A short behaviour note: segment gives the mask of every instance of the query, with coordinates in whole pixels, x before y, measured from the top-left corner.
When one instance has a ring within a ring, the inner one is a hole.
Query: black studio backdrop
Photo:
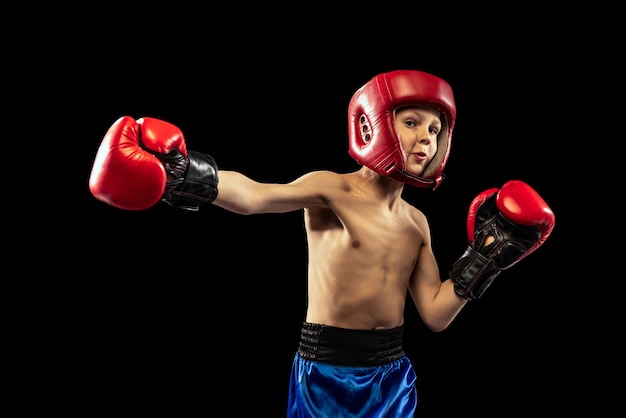
[[[538,145],[524,128],[537,91],[545,87],[527,82],[493,82],[512,70],[501,65],[485,66],[477,76],[460,57],[434,65],[413,60],[385,59],[365,65],[331,63],[303,54],[304,63],[283,59],[279,65],[231,65],[225,60],[209,64],[187,55],[175,66],[121,68],[115,63],[102,63],[105,71],[77,96],[75,114],[81,125],[74,179],[80,212],[71,245],[81,250],[82,279],[73,287],[74,296],[66,312],[68,333],[81,336],[81,368],[75,374],[92,383],[92,389],[80,388],[83,397],[109,412],[120,410],[143,412],[195,410],[212,411],[229,405],[243,415],[263,412],[271,416],[284,416],[290,369],[306,307],[306,243],[301,213],[239,216],[210,205],[190,214],[161,204],[141,212],[127,212],[108,206],[89,195],[88,177],[99,142],[110,125],[121,115],[158,117],[181,127],[189,148],[212,154],[221,168],[238,170],[260,181],[287,182],[309,170],[324,169],[347,172],[358,168],[347,152],[347,106],[352,92],[377,73],[400,68],[418,68],[448,79],[456,94],[458,117],[445,181],[437,191],[406,189],[405,198],[423,210],[430,219],[436,256],[443,276],[466,246],[465,219],[470,202],[477,193],[515,178],[529,182],[553,208],[558,220],[552,237],[534,255],[501,275],[482,300],[469,304],[447,331],[436,334],[426,330],[413,306],[407,302],[405,347],[419,375],[420,417],[440,417],[462,412],[493,416],[532,411],[555,402],[553,389],[565,376],[559,348],[569,329],[558,304],[559,248],[564,241],[565,211],[558,171],[548,161],[557,153],[559,137]]]

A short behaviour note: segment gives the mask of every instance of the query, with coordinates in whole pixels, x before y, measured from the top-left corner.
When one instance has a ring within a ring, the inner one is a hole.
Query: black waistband
[[[354,330],[304,322],[302,327],[298,353],[306,359],[339,365],[354,366],[371,366],[380,365],[400,358],[405,355],[402,346],[403,326],[385,330]]]

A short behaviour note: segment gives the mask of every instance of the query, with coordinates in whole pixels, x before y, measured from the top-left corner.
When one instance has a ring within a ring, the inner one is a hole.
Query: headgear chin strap
[[[350,102],[348,114],[349,146],[349,153],[355,160],[380,174],[414,186],[436,189],[444,178],[443,171],[448,159],[452,134],[456,117],[456,107],[452,89],[446,81],[428,73],[415,70],[398,70],[377,75],[355,92]],[[406,157],[395,127],[394,115],[397,108],[414,104],[431,105],[443,113],[442,128],[437,139],[437,152],[421,176],[412,175],[406,171]]]

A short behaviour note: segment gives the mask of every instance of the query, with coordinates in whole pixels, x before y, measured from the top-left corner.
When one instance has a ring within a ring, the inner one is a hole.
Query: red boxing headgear
[[[355,92],[350,102],[348,111],[349,147],[350,154],[355,160],[382,175],[387,176],[414,186],[436,189],[443,179],[443,171],[448,159],[452,134],[456,117],[456,107],[451,87],[447,82],[433,75],[415,70],[398,70],[377,75]],[[413,175],[406,171],[406,157],[395,127],[394,115],[397,108],[413,104],[425,104],[435,107],[443,113],[442,129],[438,136],[437,152],[420,177]]]

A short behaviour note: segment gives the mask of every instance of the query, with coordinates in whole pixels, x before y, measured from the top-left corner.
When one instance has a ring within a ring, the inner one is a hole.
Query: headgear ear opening
[[[452,134],[456,117],[456,108],[452,89],[446,81],[427,73],[415,70],[398,70],[377,75],[355,92],[349,104],[348,117],[349,153],[356,161],[381,174],[415,186],[436,189],[444,178],[443,171],[448,159]],[[438,146],[437,153],[427,167],[422,176],[414,176],[406,171],[406,159],[395,126],[394,115],[397,108],[414,104],[427,104],[440,110],[443,114],[441,131],[438,137]]]

